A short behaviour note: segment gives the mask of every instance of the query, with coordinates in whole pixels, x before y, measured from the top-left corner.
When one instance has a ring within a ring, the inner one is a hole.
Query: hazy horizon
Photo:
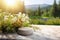
[[[25,4],[25,5],[29,5],[38,4],[47,4],[52,5],[54,1],[55,0],[48,0],[50,1],[46,0],[24,0]],[[56,0],[58,4],[58,2],[60,0]]]

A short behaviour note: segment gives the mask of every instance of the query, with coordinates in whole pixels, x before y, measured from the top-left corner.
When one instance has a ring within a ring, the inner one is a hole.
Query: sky
[[[27,5],[38,4],[53,4],[54,0],[24,0],[26,6]],[[60,0],[56,0],[58,4],[58,2]]]

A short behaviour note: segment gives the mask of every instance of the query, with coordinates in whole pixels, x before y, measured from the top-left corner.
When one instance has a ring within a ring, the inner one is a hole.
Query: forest
[[[43,9],[43,11],[40,7],[40,4],[39,7],[35,10],[31,10],[33,9],[26,10],[26,12],[29,16],[31,19],[31,23],[34,24],[41,24],[54,25],[60,25],[60,0],[57,5],[56,0],[54,0],[53,6],[52,4],[51,7]]]

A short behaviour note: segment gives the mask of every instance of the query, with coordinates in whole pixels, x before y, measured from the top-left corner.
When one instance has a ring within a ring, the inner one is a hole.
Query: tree
[[[42,14],[40,7],[40,4],[37,11],[37,15],[39,16],[43,15]]]
[[[58,15],[60,18],[60,0],[59,0],[58,11]]]
[[[27,9],[29,10],[26,10],[26,14],[28,14],[30,16],[35,16],[35,11],[31,9]]]
[[[56,0],[54,0],[54,3],[52,7],[51,12],[52,16],[57,17],[58,17],[57,12],[58,12],[57,8],[58,10]]]
[[[49,14],[47,9],[45,9],[43,15],[42,13],[42,17],[49,17],[50,14]]]

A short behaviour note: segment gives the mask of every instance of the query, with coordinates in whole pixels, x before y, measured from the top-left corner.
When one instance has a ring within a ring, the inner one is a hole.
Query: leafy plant
[[[60,25],[60,19],[58,18],[53,18],[55,19],[50,19],[45,22],[45,24],[52,25]]]
[[[0,27],[3,33],[6,32],[12,32],[16,29],[15,28],[25,27],[23,26],[28,26],[29,22],[29,18],[28,15],[24,14],[26,13],[21,13],[21,12],[17,14],[13,14],[5,12],[1,12],[0,15],[0,19],[1,17],[0,22]]]
[[[39,24],[40,22],[40,20],[38,19],[31,19],[30,23],[33,24]]]

